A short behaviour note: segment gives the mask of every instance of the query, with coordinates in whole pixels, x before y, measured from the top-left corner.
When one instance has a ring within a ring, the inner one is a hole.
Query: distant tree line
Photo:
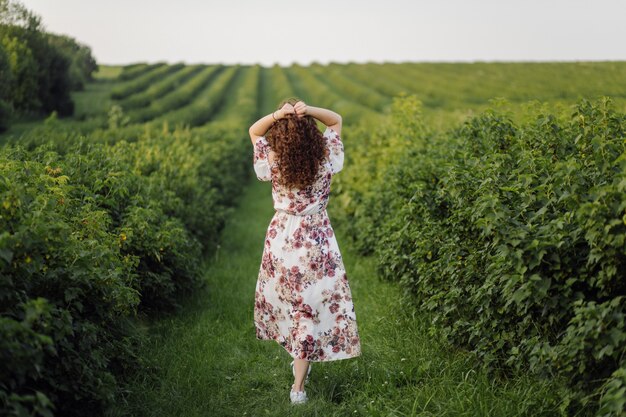
[[[6,130],[16,116],[36,117],[56,111],[59,116],[73,115],[74,107],[69,91],[83,89],[86,82],[92,80],[92,74],[97,68],[97,64],[91,53],[91,49],[68,36],[46,33],[42,25],[41,18],[28,10],[17,0],[0,0],[0,132]]]

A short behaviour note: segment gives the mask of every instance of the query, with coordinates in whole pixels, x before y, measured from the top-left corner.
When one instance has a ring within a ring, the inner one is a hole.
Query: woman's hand
[[[278,118],[283,118],[288,114],[295,114],[294,106],[289,103],[286,103],[278,110],[277,115],[278,113]]]
[[[308,114],[307,113],[308,109],[306,104],[302,101],[298,101],[295,105],[294,107],[295,113],[299,118],[303,117]]]

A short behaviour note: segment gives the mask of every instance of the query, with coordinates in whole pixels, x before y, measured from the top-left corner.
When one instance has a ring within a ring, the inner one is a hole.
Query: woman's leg
[[[304,381],[308,371],[309,363],[307,360],[301,359],[294,359],[295,379],[293,391],[304,391]]]

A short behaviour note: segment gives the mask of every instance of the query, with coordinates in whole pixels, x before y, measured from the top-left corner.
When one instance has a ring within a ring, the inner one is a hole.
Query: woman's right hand
[[[290,103],[285,103],[278,111],[279,118],[285,118],[287,114],[293,114],[295,113],[294,108]]]
[[[296,114],[298,118],[304,117],[307,113],[307,106],[303,101],[299,101],[294,105],[294,109]]]

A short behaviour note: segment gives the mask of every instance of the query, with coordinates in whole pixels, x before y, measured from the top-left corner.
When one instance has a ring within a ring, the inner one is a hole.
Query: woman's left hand
[[[294,105],[294,109],[297,116],[301,118],[308,114],[307,113],[308,109],[306,104],[302,101],[300,100]]]

